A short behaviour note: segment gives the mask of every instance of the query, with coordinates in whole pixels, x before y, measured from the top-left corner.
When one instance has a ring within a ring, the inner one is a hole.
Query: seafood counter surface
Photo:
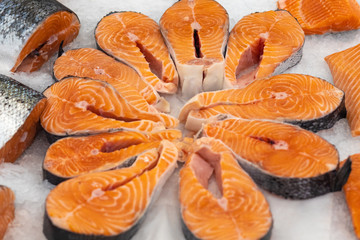
[[[306,200],[288,200],[262,190],[269,203],[273,219],[273,226],[271,239],[281,240],[285,239],[314,240],[356,239],[343,192],[328,193],[321,196]],[[0,184],[10,187],[15,192],[15,218],[5,236],[4,240],[41,240],[46,239],[43,233],[44,205],[47,195],[54,186],[48,182],[43,180],[42,164],[47,150],[50,145],[47,141],[44,131],[41,131],[29,149],[14,163],[4,163],[0,165]],[[76,13],[81,23],[79,35],[73,42],[66,46],[64,50],[89,47],[96,48],[94,29],[102,17],[113,11],[130,11],[141,12],[158,22],[163,13],[177,1],[173,0],[155,0],[150,2],[143,0],[122,1],[108,0],[105,5],[103,1],[67,0],[58,1]],[[185,239],[181,229],[180,213],[178,197],[179,170],[181,163],[163,187],[160,195],[153,201],[139,230],[132,239],[137,240],[167,239],[181,240]],[[348,48],[360,43],[360,30],[355,30],[335,34],[315,35],[306,36],[302,58],[298,64],[284,72],[291,73],[307,74],[321,78],[333,83],[330,71],[324,59],[328,55]],[[352,137],[349,126],[346,119],[340,119],[331,129],[319,131],[318,134],[336,147],[339,153],[340,160],[344,160],[350,155],[360,152],[360,137]],[[277,9],[276,0],[244,0],[240,2],[231,0],[217,0],[229,13],[230,29],[244,16],[252,13]],[[56,57],[52,57],[39,71],[31,73],[16,73],[11,76],[32,88],[42,92],[55,82],[52,77],[52,67]],[[170,104],[172,116],[178,117],[181,107],[187,102],[179,95],[163,95]],[[0,73],[10,75],[5,66],[9,65],[0,63]],[[183,130],[185,137],[187,132]]]

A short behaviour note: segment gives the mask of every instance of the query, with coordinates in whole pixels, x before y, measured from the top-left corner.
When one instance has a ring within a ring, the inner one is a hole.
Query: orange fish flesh
[[[343,1],[335,0],[278,0],[278,8],[287,10],[297,19],[306,34],[323,34],[329,32],[335,32],[352,30],[360,28],[360,6],[356,0],[341,0]]]
[[[360,211],[359,207],[360,195],[360,178],[359,180],[360,172],[360,154],[354,154],[349,157],[352,163],[351,167],[352,169],[347,182],[344,186],[343,189],[346,199],[347,204],[351,215],[353,225],[355,233],[358,239],[360,239]],[[346,161],[341,162],[345,164]]]
[[[350,162],[344,167],[339,170],[339,158],[338,153],[335,147],[317,135],[311,132],[292,125],[267,121],[238,119],[227,119],[227,120],[206,124],[202,131],[202,136],[212,137],[220,140],[234,151],[240,164],[259,186],[271,192],[286,198],[299,199],[305,199],[315,197],[333,191],[340,191],[350,172]]]
[[[269,205],[261,192],[253,181],[243,169],[238,164],[231,151],[219,140],[211,138],[200,138],[195,141],[184,166],[180,172],[180,195],[181,215],[183,223],[183,231],[186,239],[228,240],[249,239],[247,240],[264,239],[269,239],[271,234],[272,222],[272,217]],[[212,178],[216,179],[217,192],[214,190],[210,190],[211,183],[209,183]]]
[[[146,81],[154,87],[157,92],[172,94],[177,92],[178,76],[174,65],[171,59],[157,23],[150,18],[140,13],[123,11],[125,12],[113,12],[102,18],[96,27],[95,32],[96,43],[101,50],[121,61],[133,67],[139,74]]]
[[[148,111],[150,108],[149,104],[162,112],[170,112],[170,106],[168,102],[158,94],[152,86],[141,78],[134,69],[118,61],[102,52],[102,51],[90,48],[79,48],[81,49],[70,50],[62,54],[55,62],[53,68],[53,73],[56,80],[61,80],[67,77],[78,77],[96,79],[108,82],[110,84],[118,91],[122,93],[129,103],[138,108]]]
[[[175,128],[178,124],[178,120],[166,114],[155,112],[147,112],[137,109],[128,103],[125,98],[108,83],[98,80],[94,80],[79,78],[68,78],[54,84],[43,93],[47,98],[47,103],[44,111],[41,117],[41,124],[48,133],[59,136],[76,135],[83,135],[114,131],[122,129],[144,132],[150,132],[162,129],[165,127],[170,128]]]
[[[5,234],[9,224],[12,222],[15,216],[15,207],[14,205],[15,197],[13,192],[10,188],[0,185],[0,240],[2,240]]]
[[[8,69],[14,72],[32,72],[38,70],[53,54],[57,52],[60,46],[64,46],[70,43],[77,37],[80,27],[80,22],[76,14],[68,8],[55,0],[1,0],[0,5],[0,53],[4,59],[9,60],[5,62],[13,65]]]
[[[206,92],[199,94],[188,101],[183,107],[179,115],[179,120],[184,123],[186,128],[193,131],[197,131],[201,128],[202,124],[213,118],[217,119],[226,116],[233,116],[248,119],[266,119],[290,123],[298,125],[303,128],[313,131],[330,128],[341,118],[345,116],[344,97],[344,93],[326,81],[312,76],[296,74],[282,74],[267,79],[257,80],[244,89],[233,89],[211,92]]]
[[[231,31],[227,48],[225,68],[225,75],[224,88],[244,88],[256,79],[260,79],[276,75],[297,64],[300,60],[302,56],[302,48],[304,43],[305,37],[304,33],[296,19],[286,11],[268,11],[248,15],[241,19],[234,27]]]
[[[3,162],[13,162],[24,152],[26,148],[30,146],[34,139],[38,130],[40,129],[39,120],[41,114],[45,106],[46,100],[42,94],[24,85],[9,77],[0,74],[0,121],[2,125],[0,129],[0,164]]]
[[[224,54],[228,36],[229,21],[227,12],[220,4],[212,0],[181,0],[166,10],[160,20],[161,31],[169,48],[170,53],[176,65],[180,78],[182,90],[182,94],[184,98],[189,98],[200,92],[222,89],[224,74]]]
[[[44,178],[53,184],[57,184],[65,180],[88,173],[104,171],[119,168],[126,167],[132,164],[138,155],[150,149],[157,148],[163,139],[172,141],[181,139],[181,131],[177,130],[164,130],[148,134],[144,134],[136,132],[123,131],[111,133],[105,133],[84,137],[71,137],[60,139],[50,146],[46,154],[43,164],[43,168]]]
[[[49,239],[61,240],[74,239],[93,239],[97,238],[107,239],[129,239],[134,235],[138,228],[149,205],[156,197],[160,192],[162,187],[165,183],[176,167],[177,159],[178,155],[176,146],[167,140],[163,140],[159,147],[141,154],[130,167],[104,172],[87,174],[62,182],[50,192],[46,200],[45,206],[46,210],[43,230],[45,235]]]
[[[344,91],[346,96],[345,101],[345,105],[347,112],[346,116],[349,123],[351,129],[351,133],[353,137],[360,135],[360,108],[358,107],[360,103],[359,97],[360,75],[358,71],[360,64],[360,44],[353,47],[347,49],[343,51],[335,53],[325,57],[325,60],[329,66],[331,72],[333,77],[334,84],[339,88]]]

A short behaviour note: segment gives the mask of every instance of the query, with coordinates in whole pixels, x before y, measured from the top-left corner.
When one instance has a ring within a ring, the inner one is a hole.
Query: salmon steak
[[[225,61],[224,56],[225,49],[228,38],[229,21],[227,12],[220,4],[213,0],[182,0],[177,2],[165,11],[160,20],[160,27],[179,74],[182,91],[182,96],[187,99],[203,91],[209,91],[222,89],[224,74],[224,65]]]
[[[8,59],[6,62],[10,65],[6,67],[13,72],[32,72],[38,70],[52,55],[58,51],[60,46],[64,46],[70,43],[77,37],[80,27],[80,22],[76,14],[68,8],[55,0],[2,0],[0,3],[0,54],[3,59]]]
[[[225,75],[224,88],[244,88],[256,79],[260,79],[276,75],[295,65],[301,60],[302,54],[302,49],[305,39],[305,35],[299,24],[294,17],[286,11],[268,11],[248,15],[242,18],[234,27],[230,33],[227,49],[225,64]]]
[[[351,167],[352,169],[347,182],[344,186],[343,189],[348,207],[348,208],[350,212],[354,229],[354,231],[358,239],[360,239],[360,210],[359,206],[360,196],[360,154],[354,154],[349,157],[352,163]],[[345,164],[346,161],[341,162]]]
[[[141,154],[131,166],[115,170],[97,173],[86,174],[63,182],[58,185],[51,191],[47,197],[45,205],[45,214],[43,231],[47,239],[61,240],[76,239],[130,239],[136,232],[144,218],[144,215],[150,204],[160,193],[162,187],[173,172],[177,165],[178,150],[174,144],[167,140],[163,140],[159,147],[151,149]]]
[[[14,206],[15,197],[13,191],[9,188],[5,186],[0,185],[0,240],[2,240],[4,237],[9,224],[12,222],[15,216],[15,204]]]
[[[351,163],[350,161],[341,168],[339,166],[339,158],[338,153],[335,147],[317,135],[311,132],[292,125],[267,121],[238,119],[233,118],[222,121],[206,124],[202,131],[202,136],[212,137],[218,139],[231,148],[236,155],[240,165],[252,178],[258,185],[268,191],[286,198],[297,199],[306,199],[311,198],[335,191],[340,191],[343,185],[346,181],[351,169]]]
[[[164,98],[160,97],[156,90],[148,83],[132,68],[118,61],[102,52],[102,51],[90,48],[79,48],[81,49],[69,50],[62,54],[55,62],[53,68],[53,74],[55,79],[59,81],[67,77],[78,77],[94,79],[98,79],[109,83],[118,91],[122,93],[129,103],[140,109],[144,109],[146,111],[150,110],[150,105],[163,112],[170,112],[170,105]]]
[[[138,155],[150,149],[159,147],[162,140],[165,139],[171,141],[179,140],[182,135],[180,130],[166,130],[150,133],[152,134],[144,134],[136,132],[123,131],[111,133],[104,133],[91,136],[81,137],[71,137],[60,139],[50,146],[46,154],[43,164],[43,177],[51,183],[55,185],[65,180],[79,176],[87,173],[105,171],[129,166],[133,163]]]
[[[180,195],[181,215],[184,235],[187,240],[203,239],[212,240],[238,240],[242,239],[247,240],[270,239],[272,224],[272,216],[269,205],[264,196],[257,186],[245,171],[240,167],[231,151],[219,140],[211,138],[200,138],[195,141],[184,165],[180,172],[180,182],[179,191]],[[214,190],[210,187],[214,185]],[[214,184],[211,181],[213,179]]]
[[[52,135],[59,136],[82,135],[86,135],[119,130],[128,130],[144,132],[150,132],[162,129],[165,127],[170,128],[175,128],[178,124],[178,120],[171,116],[163,113],[142,111],[130,105],[122,95],[108,83],[104,81],[79,78],[68,78],[54,84],[43,93],[47,98],[47,103],[41,118],[41,124],[46,131]]]
[[[23,153],[26,148],[30,146],[34,139],[37,132],[40,128],[39,122],[40,116],[45,106],[46,99],[42,94],[18,82],[14,79],[0,74],[0,121],[2,125],[0,129],[0,164],[3,162],[13,162]]]
[[[353,137],[360,135],[360,110],[358,106],[360,103],[359,95],[360,78],[360,74],[358,70],[360,66],[360,44],[355,46],[339,52],[330,55],[324,58],[330,69],[333,79],[335,86],[336,86],[345,92],[346,97],[345,101],[345,105],[347,112],[346,116],[351,129],[351,133]]]
[[[125,12],[111,12],[98,23],[95,30],[95,37],[98,48],[119,60],[133,67],[139,74],[146,81],[154,87],[156,91],[163,93],[172,94],[177,93],[178,75],[160,31],[159,25],[155,21],[143,14],[134,12]]]
[[[233,116],[246,119],[264,119],[290,123],[315,132],[324,129],[330,128],[341,118],[345,116],[344,97],[344,93],[326,81],[312,76],[296,74],[283,74],[268,78],[255,81],[247,87],[242,89],[233,89],[211,92],[206,92],[196,95],[183,106],[179,115],[179,120],[184,123],[186,128],[192,131],[197,131],[201,128],[202,124],[212,119],[220,119],[227,116]]]
[[[288,11],[296,18],[307,35],[314,34],[323,34],[329,32],[336,32],[352,30],[360,28],[360,6],[356,0],[341,0],[343,1],[335,0],[278,0],[277,5],[279,9],[283,9]]]

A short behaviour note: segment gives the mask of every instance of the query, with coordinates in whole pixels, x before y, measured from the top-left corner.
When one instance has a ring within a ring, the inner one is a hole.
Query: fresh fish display
[[[278,0],[277,4],[279,9],[283,9],[289,11],[298,21],[305,32],[305,34],[323,34],[329,32],[336,32],[352,30],[360,28],[360,6],[356,0],[344,0],[340,1],[336,0]]]
[[[144,214],[152,201],[160,192],[162,187],[177,166],[178,151],[175,145],[167,140],[163,140],[159,147],[145,152],[138,157],[130,167],[104,172],[86,174],[70,180],[62,182],[50,192],[46,200],[45,207],[46,207],[43,232],[48,239],[62,240],[75,239],[130,239],[136,232],[144,216]]]
[[[184,235],[187,240],[204,239],[211,240],[270,239],[272,224],[272,216],[269,205],[261,192],[256,185],[243,169],[238,164],[232,153],[221,141],[211,138],[201,138],[195,141],[184,166],[180,172],[180,201]],[[211,178],[216,178],[217,192],[209,190]]]
[[[182,137],[181,131],[177,130],[164,130],[147,134],[137,132],[123,131],[111,133],[106,133],[83,137],[70,137],[61,139],[50,146],[46,154],[43,164],[43,168],[44,178],[53,184],[57,184],[65,180],[79,176],[87,173],[104,171],[118,168],[127,167],[133,163],[138,155],[150,149],[159,147],[163,139],[171,141],[178,140]]]
[[[134,131],[149,132],[162,129],[165,127],[172,128],[178,126],[178,120],[172,116],[157,112],[148,112],[140,110],[130,105],[122,95],[108,83],[98,80],[94,80],[79,78],[68,78],[54,84],[43,93],[47,98],[47,103],[44,111],[41,117],[41,124],[48,133],[58,136],[81,135],[86,135],[125,129]]]
[[[248,15],[243,18],[235,25],[230,34],[227,49],[225,67],[225,75],[224,88],[243,88],[255,80],[264,78],[279,74],[298,63],[302,56],[302,49],[305,39],[305,35],[299,24],[294,17],[286,11],[268,11]]]
[[[222,89],[224,74],[224,54],[228,36],[229,21],[227,12],[220,4],[213,0],[181,0],[166,10],[160,20],[161,31],[164,37],[179,74],[183,97],[187,99],[203,91],[209,91]]]
[[[0,236],[0,240],[2,240],[5,234],[9,224],[12,222],[15,216],[15,208],[14,204],[15,198],[13,191],[9,188],[5,186],[0,185]]]
[[[62,54],[55,62],[53,68],[53,73],[56,80],[61,80],[67,77],[80,77],[84,78],[97,79],[108,82],[110,84],[119,92],[121,92],[128,102],[137,108],[149,111],[150,107],[149,104],[162,112],[170,112],[170,106],[168,102],[158,94],[154,88],[137,74],[134,69],[118,61],[102,52],[102,51],[90,48],[79,48],[81,49],[69,50]]]
[[[171,59],[167,48],[161,34],[158,24],[150,18],[140,13],[126,12],[113,12],[102,18],[96,27],[95,31],[95,35],[97,46],[106,53],[127,64],[133,67],[145,81],[149,83],[159,92],[171,94],[176,93],[178,81],[178,75],[175,67]]]
[[[3,125],[0,129],[0,163],[5,162],[14,162],[23,152],[26,148],[30,146],[39,128],[38,126],[40,115],[44,109],[46,100],[43,95],[9,77],[0,74],[0,121]]]
[[[354,154],[349,157],[352,163],[351,168],[352,169],[350,175],[346,184],[344,185],[343,190],[345,194],[347,204],[350,212],[355,233],[358,239],[360,239],[360,213],[359,209],[360,193],[360,154]],[[341,162],[345,164],[346,161]]]
[[[313,131],[330,128],[341,118],[345,116],[344,97],[344,93],[326,81],[312,76],[296,74],[282,74],[269,78],[255,81],[247,87],[242,89],[233,89],[211,92],[206,92],[196,95],[183,106],[179,115],[179,120],[184,123],[186,128],[193,131],[197,131],[201,128],[202,124],[207,122],[210,118],[220,119],[226,116],[233,116],[248,119],[265,119],[272,120],[294,124],[306,129]]]
[[[8,60],[5,62],[9,64],[8,69],[14,72],[18,71],[25,72],[30,72],[38,70],[52,55],[58,51],[60,46],[65,46],[75,39],[79,33],[80,25],[79,19],[75,13],[57,1],[55,0],[2,0],[0,3],[0,57]]]
[[[345,105],[347,112],[346,116],[349,123],[351,129],[351,133],[353,137],[360,135],[360,109],[358,106],[360,103],[359,95],[360,96],[359,88],[358,87],[360,83],[360,75],[359,71],[360,63],[360,44],[355,46],[339,52],[330,55],[324,58],[329,67],[333,77],[334,84],[339,88],[345,92],[346,97],[345,101]]]
[[[269,191],[285,198],[298,199],[306,199],[311,198],[335,191],[340,191],[342,187],[346,182],[351,169],[351,162],[349,161],[341,168],[339,168],[339,158],[338,153],[335,147],[317,135],[313,133],[291,125],[266,121],[238,119],[227,119],[227,120],[206,124],[201,132],[203,136],[212,137],[220,140],[234,151],[236,155],[240,165],[252,178],[259,186]]]

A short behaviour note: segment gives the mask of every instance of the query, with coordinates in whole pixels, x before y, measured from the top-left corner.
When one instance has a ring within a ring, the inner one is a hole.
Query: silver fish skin
[[[0,125],[1,123],[0,132],[0,163],[5,160],[6,156],[2,156],[2,151],[7,142],[11,140],[14,136],[24,124],[27,119],[36,106],[41,100],[45,98],[42,94],[24,85],[9,77],[0,74]],[[26,139],[21,139],[24,141]]]
[[[24,47],[30,37],[47,18],[53,14],[61,11],[65,11],[76,14],[71,10],[62,4],[55,0],[0,0],[0,58],[7,61],[3,63],[13,64],[8,66],[7,65],[7,70],[11,69],[21,51]],[[46,43],[40,43],[39,48],[41,45]]]

